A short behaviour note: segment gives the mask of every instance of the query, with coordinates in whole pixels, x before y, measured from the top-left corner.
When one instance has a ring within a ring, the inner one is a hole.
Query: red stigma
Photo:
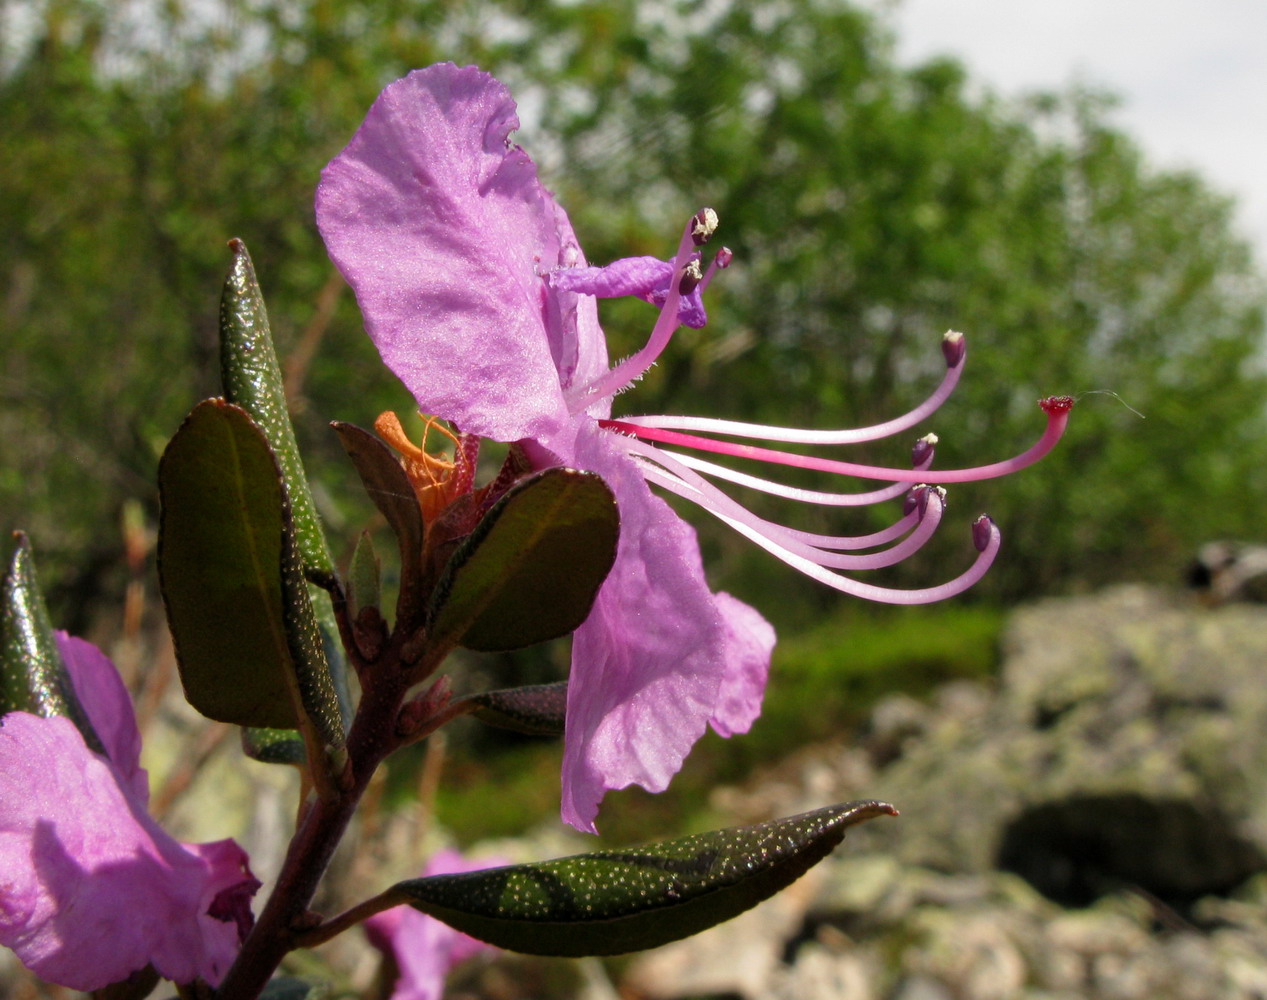
[[[1051,396],[1039,400],[1039,405],[1048,416],[1054,416],[1067,413],[1073,408],[1075,401],[1073,396]]]

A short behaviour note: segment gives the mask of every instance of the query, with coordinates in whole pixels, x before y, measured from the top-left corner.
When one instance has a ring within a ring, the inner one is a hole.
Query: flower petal
[[[619,447],[614,438],[592,426],[581,429],[577,442],[575,464],[600,474],[616,496],[622,521],[616,563],[600,590],[589,619],[575,632],[569,685],[563,769],[563,820],[591,833],[604,791],[636,783],[655,793],[664,789],[712,717],[726,670],[728,630],[704,579],[695,532],[662,500],[652,495],[635,463]]]
[[[714,598],[727,630],[726,672],[723,678],[711,724],[715,732],[724,737],[747,732],[760,713],[763,696],[768,677],[771,655],[776,639],[774,627],[755,609],[727,593],[719,591]]]
[[[635,296],[658,307],[664,305],[673,276],[672,262],[649,256],[619,259],[604,267],[577,267],[554,271],[548,277],[550,286],[556,290],[579,292],[601,298]],[[679,320],[683,325],[695,329],[703,328],[707,320],[700,290],[696,288],[681,298],[679,309]]]
[[[163,976],[182,984],[199,977],[218,984],[238,949],[238,929],[230,918],[217,919],[207,914],[214,901],[228,890],[248,894],[258,885],[246,868],[245,854],[230,841],[186,847],[167,835],[128,794],[129,782],[107,761],[89,750],[71,721],[16,712],[4,717],[0,738],[0,943],[10,947],[31,970],[46,980],[85,991],[103,988],[152,963]]]
[[[504,86],[476,68],[442,64],[414,72],[385,88],[349,145],[324,169],[316,200],[317,220],[330,255],[356,292],[368,331],[384,360],[415,396],[422,411],[442,415],[466,431],[505,441],[556,431],[567,415],[547,327],[547,289],[541,275],[554,268],[584,263],[574,242],[566,249],[560,241],[554,201],[541,187],[532,161],[506,138],[519,125],[514,102]]]
[[[149,802],[148,773],[140,766],[141,739],[130,697],[114,665],[102,651],[90,642],[58,630],[56,637],[59,651],[69,674],[74,691],[109,758],[124,779],[129,795],[143,806]]]

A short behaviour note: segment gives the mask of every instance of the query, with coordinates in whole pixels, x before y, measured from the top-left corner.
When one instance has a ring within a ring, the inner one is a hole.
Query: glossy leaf
[[[241,240],[229,241],[235,259],[222,293],[220,317],[221,374],[227,400],[246,411],[266,437],[280,468],[291,515],[294,540],[300,556],[301,575],[332,580],[334,565],[311,494],[287,407],[284,384],[271,337],[267,312],[250,256]],[[327,727],[331,736],[351,715],[344,657],[337,643],[337,625],[328,593],[309,584],[306,599],[288,611],[288,617],[307,635],[309,617],[315,619],[324,652],[322,672],[330,677],[338,702],[341,719],[339,727]],[[291,641],[300,643],[300,657],[311,639],[295,636]],[[299,594],[293,587],[287,593]]]
[[[160,464],[159,479],[162,514],[158,549],[160,579],[186,697],[201,714],[220,721],[265,728],[298,728],[290,691],[291,659],[282,612],[282,566],[284,538],[289,534],[284,493],[277,464],[262,433],[243,410],[221,400],[207,400],[194,409],[168,445]]]
[[[533,735],[559,736],[564,733],[567,693],[567,681],[554,683],[496,690],[469,696],[468,700],[481,706],[473,712],[473,716],[490,725]]]
[[[3,582],[0,620],[0,715],[17,710],[45,717],[63,716],[70,718],[93,750],[104,753],[101,743],[75,693],[59,652],[42,592],[39,587],[33,554],[27,536],[19,531],[15,536],[15,549]]]
[[[344,717],[350,715],[350,700],[345,697],[341,699],[334,684],[327,652],[329,644],[317,617],[299,553],[290,536],[284,536],[281,555],[282,608],[286,639],[293,666],[292,676],[297,686],[297,692],[306,717],[310,721],[322,743],[328,747],[342,747],[345,743]]]
[[[615,499],[602,479],[593,473],[554,467],[522,481],[504,494],[452,555],[433,593],[430,613],[433,643],[453,642],[475,650],[494,651],[518,648],[568,633],[584,621],[614,560],[620,522]]]
[[[393,887],[393,896],[469,935],[507,949],[534,954],[566,956],[607,955],[654,947],[689,936],[737,915],[789,885],[839,844],[850,826],[879,815],[897,815],[892,805],[870,801],[839,805],[751,827],[722,830],[626,850],[602,851],[546,862],[410,880]]]
[[[253,727],[245,727],[240,730],[243,753],[250,758],[263,763],[291,765],[302,767],[306,761],[306,753],[303,741],[297,730],[291,729],[273,729]]]
[[[313,502],[287,408],[284,385],[273,344],[265,305],[249,253],[241,239],[229,242],[234,256],[232,268],[223,288],[220,311],[221,374],[226,399],[249,413],[269,443],[283,474],[290,503],[295,538],[306,569],[331,576],[335,569]]]

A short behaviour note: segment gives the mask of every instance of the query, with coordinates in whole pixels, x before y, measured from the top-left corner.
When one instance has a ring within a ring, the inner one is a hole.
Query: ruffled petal
[[[547,328],[550,334],[552,352],[563,389],[592,382],[608,370],[608,357],[605,335],[599,323],[596,301],[593,296],[569,290],[550,287],[548,297],[548,317]],[[560,258],[583,266],[585,259],[566,213],[557,203],[553,203],[555,225],[561,249]],[[605,397],[602,417],[610,414],[610,399]]]
[[[126,783],[129,795],[143,806],[149,802],[148,773],[140,766],[141,739],[130,697],[114,665],[104,653],[93,644],[58,630],[56,637],[59,651],[69,674],[74,691],[109,758]]]
[[[496,949],[408,906],[398,906],[374,915],[364,922],[365,931],[372,944],[395,959],[399,973],[390,1000],[442,1000],[446,976],[454,966],[482,951]],[[470,861],[454,850],[442,850],[434,855],[425,868],[425,876],[481,870],[502,861]]]
[[[713,716],[726,667],[727,629],[704,579],[695,533],[664,501],[652,495],[637,467],[606,432],[590,425],[578,434],[575,457],[578,466],[600,473],[617,498],[622,522],[617,558],[586,622],[575,631],[569,685],[563,769],[563,820],[591,833],[604,791],[636,783],[654,793],[663,790]]]
[[[583,293],[600,298],[635,296],[661,308],[666,300],[673,276],[672,262],[649,256],[620,259],[604,267],[581,267],[562,269],[551,273],[547,278],[553,289]],[[707,321],[701,293],[697,287],[680,299],[679,320],[683,325],[695,329],[703,327]]]
[[[715,595],[715,602],[726,629],[726,672],[722,681],[711,725],[718,734],[725,737],[747,732],[760,713],[776,636],[773,626],[755,609],[727,593],[721,591]]]
[[[0,943],[11,948],[27,967],[46,980],[86,991],[102,988],[152,963],[162,976],[183,984],[199,976],[216,985],[238,951],[239,934],[232,918],[212,918],[207,911],[227,890],[250,894],[258,884],[246,868],[245,855],[231,842],[186,847],[167,835],[128,794],[130,784],[108,761],[90,751],[70,720],[14,712],[4,717],[0,738]]]
[[[519,125],[514,102],[503,84],[475,68],[442,64],[414,72],[385,88],[351,142],[323,171],[316,202],[317,220],[330,255],[356,293],[368,331],[385,362],[415,396],[422,412],[439,414],[469,432],[505,441],[556,431],[567,415],[552,349],[544,272],[584,262],[575,246],[561,246],[556,216],[562,212],[540,185],[532,160],[507,137]]]

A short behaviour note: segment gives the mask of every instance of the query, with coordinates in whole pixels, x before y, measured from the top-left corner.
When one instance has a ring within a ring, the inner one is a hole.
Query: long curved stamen
[[[999,551],[1002,536],[993,521],[983,515],[973,526],[974,544],[980,553],[969,569],[955,578],[937,587],[908,590],[881,587],[863,583],[841,575],[787,550],[765,536],[743,524],[718,515],[736,530],[789,565],[815,580],[839,591],[874,602],[901,605],[933,603],[959,594],[970,588],[984,576]]]
[[[887,528],[862,536],[832,536],[790,528],[759,517],[672,457],[634,440],[628,444],[628,452],[643,461],[643,477],[697,504],[714,515],[735,518],[762,531],[782,545],[823,565],[849,569],[872,569],[895,564],[918,550],[936,530],[944,508],[941,492],[925,487],[919,504]],[[829,552],[852,551],[887,544],[904,535],[908,536],[888,550],[863,556],[824,555]]]
[[[620,420],[598,420],[600,425],[638,438],[742,458],[754,459],[782,465],[876,480],[899,482],[909,480],[911,470],[869,466],[860,464],[787,453],[763,447],[714,440],[669,430],[639,426]],[[988,465],[967,469],[930,471],[927,480],[934,484],[971,482],[1004,476],[1033,464],[1049,453],[1062,436],[1074,401],[1070,396],[1041,399],[1040,404],[1049,418],[1044,433],[1032,447],[1013,458]]]
[[[731,526],[742,524],[767,539],[780,550],[821,567],[856,571],[871,570],[895,565],[919,550],[937,530],[944,508],[942,497],[934,488],[928,488],[927,501],[923,517],[916,512],[905,516],[896,524],[904,528],[917,521],[916,529],[891,548],[865,555],[843,554],[800,541],[796,536],[822,539],[829,543],[824,548],[836,549],[847,547],[840,543],[850,540],[797,532],[756,517],[729,498],[721,497],[726,503],[718,502],[717,498],[706,498],[690,485],[661,470],[646,466],[644,473],[647,480],[697,504]]]
[[[842,445],[877,440],[894,435],[915,426],[936,411],[953,392],[963,370],[966,351],[963,334],[949,330],[943,339],[943,353],[947,360],[947,371],[937,389],[919,405],[903,415],[870,427],[835,430],[818,430],[771,426],[712,418],[671,415],[621,417],[623,422],[641,427],[684,430],[772,441],[818,445]]]
[[[868,492],[836,492],[809,490],[784,484],[754,476],[713,463],[693,455],[656,448],[658,454],[669,455],[691,468],[710,476],[783,498],[817,505],[850,507],[871,505],[899,498],[916,484],[916,477]],[[930,449],[926,457],[913,466],[912,473],[921,473],[930,467],[934,455]]]
[[[580,412],[592,405],[596,399],[612,395],[639,378],[649,369],[668,344],[679,325],[679,308],[683,271],[695,248],[693,233],[695,222],[694,216],[685,228],[673,261],[674,275],[665,301],[646,345],[640,350],[585,386],[568,392],[571,412]]]

